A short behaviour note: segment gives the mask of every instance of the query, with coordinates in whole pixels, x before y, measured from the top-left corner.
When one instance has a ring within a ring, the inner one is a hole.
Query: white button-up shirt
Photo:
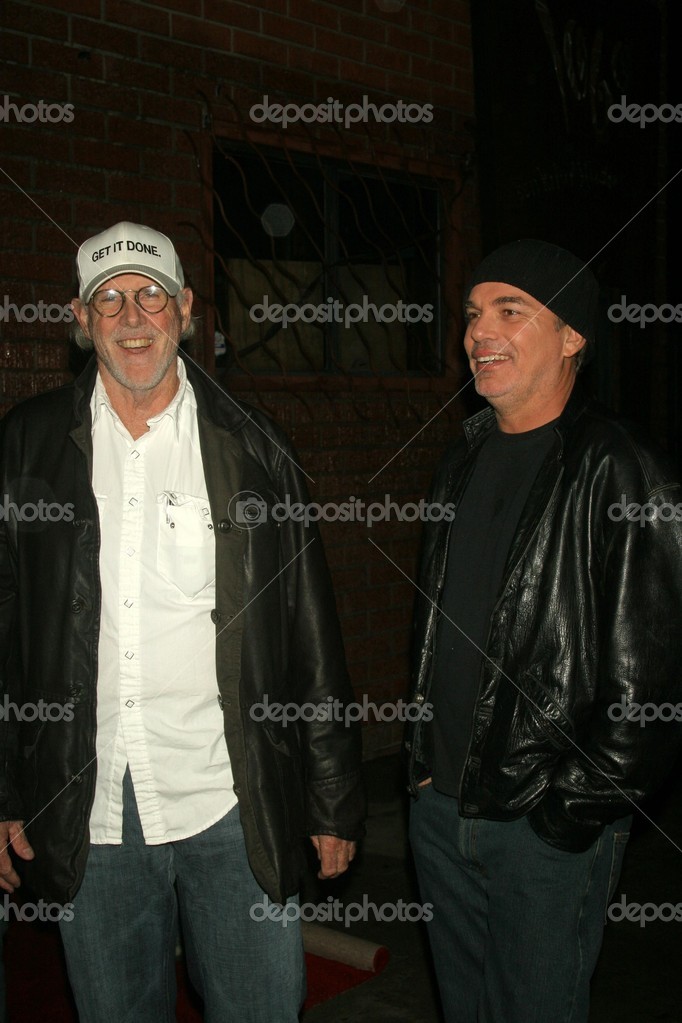
[[[199,443],[196,400],[182,361],[178,359],[179,388],[168,408],[148,421],[149,431],[134,441],[113,408],[98,373],[92,399],[93,487],[97,499],[102,537],[99,562],[102,587],[102,608],[99,648],[97,727],[98,775],[89,831],[92,843],[120,844],[122,836],[122,778],[129,763],[145,840],[150,845],[191,837],[212,825],[236,804],[219,703],[215,658],[215,627],[210,617],[215,602],[215,543]]]

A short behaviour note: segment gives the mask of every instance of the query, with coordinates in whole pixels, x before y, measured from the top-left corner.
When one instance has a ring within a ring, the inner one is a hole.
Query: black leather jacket
[[[535,480],[510,548],[502,586],[490,622],[469,749],[460,787],[460,812],[466,816],[505,820],[527,815],[533,828],[549,844],[572,852],[587,849],[607,823],[630,814],[634,805],[659,785],[679,749],[680,725],[673,720],[642,721],[626,704],[676,704],[682,700],[682,492],[664,455],[633,428],[590,401],[575,387],[555,429],[556,439]],[[414,699],[427,706],[449,535],[448,524],[430,524],[425,530],[414,629]],[[484,438],[495,428],[495,414],[488,408],[464,423],[464,436],[447,453],[434,478],[430,501],[459,503]],[[425,716],[406,733],[411,792],[418,796],[418,782],[430,773],[429,731]],[[627,503],[666,505],[658,518],[651,512],[622,514],[623,494]]]
[[[265,415],[232,399],[186,360],[187,373],[197,399],[202,457],[216,537],[216,657],[220,706],[251,867],[258,882],[273,899],[281,901],[298,889],[302,859],[302,835],[329,834],[355,840],[361,832],[365,809],[359,730],[335,719],[287,724],[253,719],[248,710],[267,694],[269,701],[323,704],[329,695],[344,703],[352,699],[332,589],[317,528],[268,518],[254,529],[236,529],[227,513],[231,498],[242,490],[259,496],[269,506],[289,496],[293,503],[309,499],[289,441]],[[36,859],[18,866],[34,892],[57,903],[72,899],[80,884],[89,848],[88,822],[95,790],[96,685],[100,603],[98,512],[91,484],[92,450],[90,400],[97,370],[93,359],[76,383],[27,401],[11,410],[0,425],[1,493],[20,505],[28,498],[72,506],[71,516],[52,523],[19,523],[13,514],[0,516],[0,693],[20,707],[30,702],[72,703],[71,721],[22,721],[11,708],[0,724],[0,819],[23,819]]]

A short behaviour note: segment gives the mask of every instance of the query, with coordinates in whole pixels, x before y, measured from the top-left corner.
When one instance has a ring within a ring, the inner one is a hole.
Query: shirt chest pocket
[[[161,576],[184,594],[186,598],[193,599],[215,580],[215,542],[208,500],[183,493],[166,491],[157,496],[158,530],[157,567]]]

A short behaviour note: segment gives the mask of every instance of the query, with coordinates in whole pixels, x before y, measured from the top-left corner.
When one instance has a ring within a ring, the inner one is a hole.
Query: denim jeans
[[[584,853],[569,853],[551,847],[537,836],[525,818],[507,822],[460,817],[457,800],[426,785],[421,791],[410,813],[410,835],[423,902],[433,904],[433,918],[427,925],[446,1023],[588,1023],[589,986],[602,942],[607,907],[619,877],[632,817],[608,825],[598,840]]]
[[[204,1023],[296,1023],[305,992],[305,969],[299,920],[289,921],[286,927],[262,913],[251,915],[252,906],[263,907],[264,893],[254,879],[247,860],[238,806],[206,831],[185,840],[152,846],[144,843],[129,772],[125,775],[123,789],[123,845],[91,845],[82,886],[73,900],[73,920],[60,922],[69,975],[81,1023],[115,1020],[119,1023],[175,1023],[175,956],[179,905],[189,976],[204,1002]]]

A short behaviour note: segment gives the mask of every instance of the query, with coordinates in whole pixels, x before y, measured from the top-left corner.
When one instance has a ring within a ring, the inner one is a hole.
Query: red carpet
[[[5,940],[5,964],[8,1012],[11,1023],[77,1023],[77,1017],[70,990],[62,953],[58,929],[55,925],[12,921]],[[308,980],[308,995],[304,1008],[308,1009],[372,978],[375,974],[306,953]],[[200,1004],[187,982],[183,967],[178,964],[178,997],[176,1018],[179,1023],[202,1023]]]

